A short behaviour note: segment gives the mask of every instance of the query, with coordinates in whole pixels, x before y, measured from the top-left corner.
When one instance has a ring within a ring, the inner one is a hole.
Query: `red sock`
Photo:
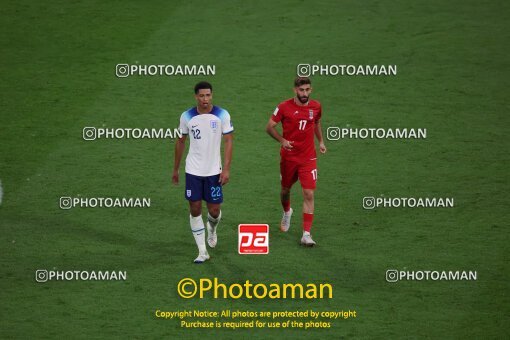
[[[304,213],[303,214],[303,230],[307,232],[310,232],[312,226],[314,214]]]
[[[286,201],[282,201],[282,203],[281,201],[284,212],[288,212],[290,209],[290,200]]]

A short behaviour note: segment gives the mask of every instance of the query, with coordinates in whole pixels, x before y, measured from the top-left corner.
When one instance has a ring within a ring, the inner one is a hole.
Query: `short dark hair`
[[[202,82],[197,83],[194,88],[195,94],[198,94],[199,90],[204,89],[210,89],[212,93],[212,85],[209,83],[205,81],[200,81]]]
[[[297,87],[307,84],[310,84],[311,86],[311,82],[310,78],[306,77],[296,77],[294,81],[294,86]]]

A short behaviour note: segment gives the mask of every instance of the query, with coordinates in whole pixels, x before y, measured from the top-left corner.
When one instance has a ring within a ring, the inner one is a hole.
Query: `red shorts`
[[[317,173],[317,166],[316,159],[303,162],[298,162],[281,159],[280,166],[281,182],[281,186],[285,188],[291,188],[294,183],[299,179],[300,182],[303,189],[316,189]]]

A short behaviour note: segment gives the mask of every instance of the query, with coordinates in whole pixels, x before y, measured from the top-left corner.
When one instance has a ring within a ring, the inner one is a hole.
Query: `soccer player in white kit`
[[[207,82],[199,82],[195,87],[195,97],[198,105],[182,113],[180,120],[180,128],[183,136],[176,141],[172,182],[177,185],[179,181],[179,167],[185,147],[185,142],[189,134],[190,144],[185,166],[186,180],[185,198],[189,201],[190,211],[190,224],[199,252],[198,256],[193,262],[202,263],[210,259],[205,242],[205,229],[202,217],[202,200],[206,200],[208,212],[207,223],[207,243],[213,249],[217,244],[217,236],[216,229],[221,217],[221,204],[223,200],[222,186],[228,184],[232,157],[233,141],[233,128],[228,111],[212,104],[212,85]],[[224,142],[224,162],[222,168],[221,157],[221,138]]]

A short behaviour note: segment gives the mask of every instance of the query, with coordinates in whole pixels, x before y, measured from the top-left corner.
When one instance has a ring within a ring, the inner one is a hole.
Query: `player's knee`
[[[218,205],[219,206],[209,207],[208,210],[209,214],[214,218],[217,218],[219,216],[220,212],[220,206]]]
[[[199,202],[190,202],[190,214],[194,217],[200,216],[202,211],[201,210],[201,201],[197,201]]]
[[[314,191],[312,190],[303,190],[303,196],[305,200],[309,201],[313,201],[314,197]]]

